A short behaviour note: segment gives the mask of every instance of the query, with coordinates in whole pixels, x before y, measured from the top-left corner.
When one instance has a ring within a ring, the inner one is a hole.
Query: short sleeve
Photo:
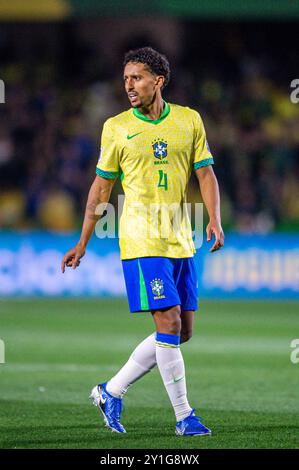
[[[112,179],[116,179],[120,173],[119,154],[119,150],[115,136],[113,128],[109,120],[104,123],[101,139],[101,146],[100,153],[98,161],[96,168],[96,174],[105,178]]]
[[[206,136],[205,129],[202,120],[200,116],[196,111],[194,127],[194,150],[193,169],[196,170],[202,167],[214,164],[213,156],[210,151]]]

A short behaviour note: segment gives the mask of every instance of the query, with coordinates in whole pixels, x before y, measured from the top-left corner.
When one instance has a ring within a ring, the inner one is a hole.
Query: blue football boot
[[[126,433],[124,428],[120,422],[120,417],[122,409],[122,398],[118,398],[114,397],[107,392],[106,388],[107,382],[95,386],[91,391],[90,398],[95,407],[96,405],[101,412],[102,412],[106,426],[110,428],[113,432],[122,433]]]
[[[188,436],[203,435],[211,435],[211,430],[204,426],[201,422],[201,418],[195,415],[195,411],[193,408],[189,416],[182,420],[178,422],[177,422],[175,431],[176,435]]]

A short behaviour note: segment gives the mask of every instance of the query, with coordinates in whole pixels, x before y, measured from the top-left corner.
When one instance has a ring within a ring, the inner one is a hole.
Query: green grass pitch
[[[299,448],[299,402],[298,398],[299,364],[290,362],[291,340],[299,337],[298,320],[298,302],[203,302],[197,315],[193,340],[181,346],[185,361],[189,401],[213,432],[212,436],[192,437],[178,437],[174,435],[175,420],[164,386],[156,369],[132,386],[126,397],[122,420],[128,434],[119,435],[107,430],[97,409],[90,405],[88,398],[90,390],[95,383],[106,380],[119,369],[135,346],[147,335],[153,331],[153,322],[150,314],[129,314],[126,301],[73,299],[0,300],[0,337],[5,341],[6,363],[0,365],[0,448],[60,448],[135,449],[268,448]]]

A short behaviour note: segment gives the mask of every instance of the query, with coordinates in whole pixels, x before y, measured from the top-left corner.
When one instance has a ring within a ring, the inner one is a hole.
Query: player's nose
[[[129,91],[133,91],[134,89],[134,83],[132,79],[128,79],[126,82],[126,90]]]

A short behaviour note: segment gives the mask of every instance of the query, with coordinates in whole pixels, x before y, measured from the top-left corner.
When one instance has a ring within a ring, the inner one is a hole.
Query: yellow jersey
[[[141,257],[158,256],[172,258],[181,258],[192,257],[195,252],[190,221],[186,205],[186,193],[191,171],[214,163],[207,143],[204,125],[198,112],[189,108],[164,102],[164,108],[159,120],[150,120],[136,108],[132,108],[109,119],[104,123],[101,140],[101,150],[96,173],[105,178],[116,178],[120,176],[125,196],[122,214],[120,220],[119,235],[121,259],[129,259]]]

